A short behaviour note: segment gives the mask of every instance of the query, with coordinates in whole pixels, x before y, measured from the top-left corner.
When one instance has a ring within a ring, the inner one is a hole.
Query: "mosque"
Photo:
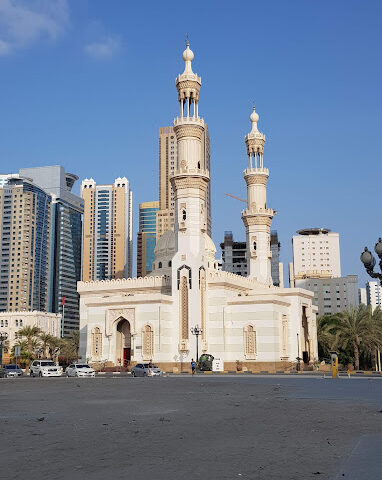
[[[173,121],[178,147],[177,167],[171,181],[175,196],[175,228],[161,236],[155,248],[154,271],[147,277],[84,282],[77,283],[80,300],[80,357],[93,365],[117,366],[152,361],[166,371],[180,372],[189,369],[191,359],[196,357],[196,338],[191,332],[197,327],[201,333],[198,339],[199,353],[208,353],[221,360],[225,370],[277,371],[291,368],[299,355],[307,366],[317,360],[316,308],[312,304],[313,292],[298,288],[282,288],[273,286],[271,275],[270,227],[275,211],[266,204],[266,189],[269,171],[264,165],[263,157],[265,137],[258,129],[259,117],[254,108],[250,116],[252,127],[245,139],[248,161],[244,174],[247,190],[247,207],[241,214],[246,230],[248,269],[248,278],[219,270],[215,259],[216,249],[212,240],[207,234],[206,190],[210,180],[210,174],[204,162],[201,141],[205,126],[204,121],[199,115],[199,95],[202,79],[192,71],[193,54],[188,43],[182,57],[185,63],[184,72],[176,78],[180,115]]]

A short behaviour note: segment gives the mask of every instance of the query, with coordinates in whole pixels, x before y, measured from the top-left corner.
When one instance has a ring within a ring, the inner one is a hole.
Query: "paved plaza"
[[[382,444],[382,378],[325,379],[320,377],[234,376],[174,376],[161,378],[99,377],[93,379],[39,378],[0,379],[0,434],[2,479],[126,479],[143,480],[216,479],[287,480],[315,478],[333,480],[339,478],[363,480],[382,478],[381,452]]]

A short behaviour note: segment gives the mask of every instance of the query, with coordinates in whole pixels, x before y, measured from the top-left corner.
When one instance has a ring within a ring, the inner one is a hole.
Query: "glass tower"
[[[139,204],[139,227],[137,247],[137,277],[143,277],[150,273],[153,268],[152,266],[155,259],[154,252],[156,244],[157,222],[157,216],[156,214],[159,209],[159,204],[158,200],[153,202],[147,202]]]
[[[14,175],[0,190],[0,311],[47,311],[49,304],[49,287],[50,245],[49,241],[51,226],[51,211],[52,197],[42,189],[35,185],[30,178],[24,178]]]
[[[78,176],[66,172],[62,166],[39,167],[20,169],[20,175],[29,177],[46,192],[52,196],[51,220],[50,253],[49,298],[47,311],[63,314],[63,298],[65,298],[65,308],[63,318],[63,330],[64,336],[68,336],[71,331],[79,328],[79,296],[77,292],[77,283],[81,278],[81,252],[82,228],[83,200],[72,192],[72,188]]]

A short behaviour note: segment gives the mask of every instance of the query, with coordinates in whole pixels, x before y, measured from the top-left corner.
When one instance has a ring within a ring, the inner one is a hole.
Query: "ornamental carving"
[[[152,359],[154,355],[154,333],[152,328],[150,325],[146,325],[143,329],[142,334],[142,355],[144,360],[152,360]]]
[[[174,129],[178,142],[180,138],[187,137],[195,137],[201,140],[202,136],[204,132],[204,128],[198,125],[187,125],[183,124],[183,125],[174,126]]]
[[[256,332],[253,326],[252,325],[248,325],[244,330],[244,347],[245,355],[246,359],[255,359],[257,351],[256,346]]]
[[[245,227],[255,225],[264,225],[270,227],[272,222],[272,218],[271,217],[261,216],[252,217],[242,216]]]
[[[114,322],[120,318],[128,321],[130,325],[130,330],[131,334],[135,334],[135,308],[120,308],[118,309],[108,309],[106,315],[107,315],[106,328],[106,335],[109,336],[113,334],[113,326]]]
[[[256,174],[252,174],[254,175],[245,175],[245,179],[247,186],[255,184],[260,185],[266,185],[268,177],[268,175]]]
[[[189,336],[189,311],[188,300],[189,302],[188,295],[188,280],[186,276],[182,276],[180,280],[180,294],[179,292],[180,298],[180,343],[185,340],[188,340]]]
[[[256,139],[252,139],[246,138],[247,154],[254,153],[258,153],[263,154],[264,150],[264,146],[265,140],[263,139],[258,138]]]
[[[189,188],[202,190],[203,192],[207,192],[208,179],[201,177],[193,177],[171,177],[171,183],[173,184],[173,188],[177,190],[181,189],[185,189]]]
[[[95,360],[100,360],[102,356],[102,334],[100,328],[96,327],[95,327],[92,332],[92,359]]]

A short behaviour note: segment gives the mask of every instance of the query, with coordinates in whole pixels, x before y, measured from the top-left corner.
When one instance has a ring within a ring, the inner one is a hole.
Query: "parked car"
[[[144,364],[141,363],[136,365],[131,369],[131,373],[133,377],[137,377],[140,376],[144,377],[149,376],[161,376],[162,372],[160,368],[154,365],[148,363]]]
[[[2,365],[0,368],[0,377],[5,378],[12,378],[19,377],[23,375],[23,372],[19,365],[13,364],[9,364],[7,365]]]
[[[63,372],[62,366],[56,365],[54,361],[50,360],[34,360],[30,367],[30,376],[34,377],[36,376],[43,377],[53,376],[60,377]]]
[[[86,364],[70,364],[66,369],[66,375],[69,377],[95,377],[95,370],[88,365]]]

